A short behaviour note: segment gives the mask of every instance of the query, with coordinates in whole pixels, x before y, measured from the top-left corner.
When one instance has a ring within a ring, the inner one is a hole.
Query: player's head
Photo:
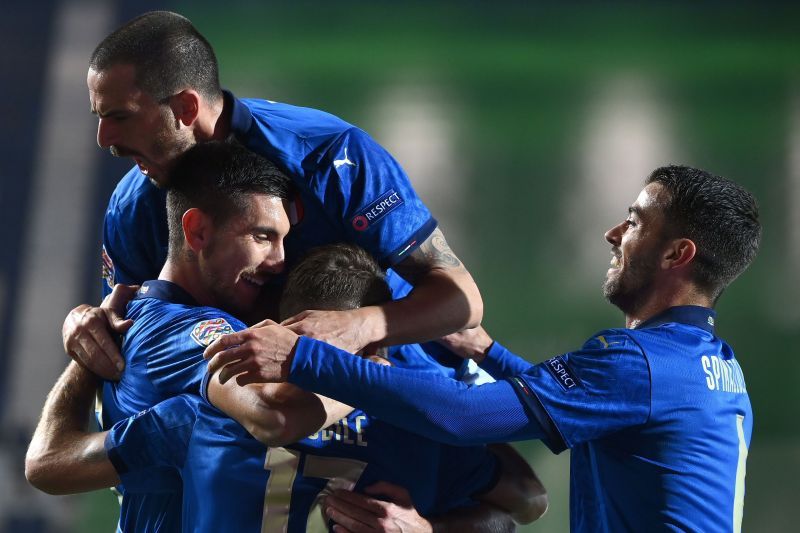
[[[195,142],[192,130],[202,106],[221,102],[222,94],[219,83],[217,61],[212,47],[184,16],[165,11],[153,11],[133,19],[106,37],[96,48],[90,58],[87,80],[92,111],[98,115],[97,143],[103,148],[109,148],[113,155],[132,158],[155,183],[162,185],[175,158]]]
[[[183,277],[185,283],[191,283],[190,293],[202,295],[201,304],[222,308],[239,316],[250,316],[263,285],[273,276],[283,271],[284,263],[283,239],[289,231],[288,204],[290,181],[273,163],[234,142],[211,141],[195,145],[180,158],[173,170],[167,198],[169,237],[168,264],[190,274]]]
[[[714,303],[724,290],[755,258],[760,242],[761,229],[758,217],[758,206],[753,196],[742,187],[726,179],[695,168],[673,165],[656,169],[646,180],[646,185],[629,211],[628,219],[607,232],[605,237],[612,245],[612,267],[608,272],[603,291],[608,299],[627,313],[632,311],[652,293],[654,286],[670,275],[674,279],[685,279],[692,289]]]
[[[280,317],[285,319],[307,309],[326,310],[348,310],[382,303],[391,300],[391,293],[382,270],[370,254],[361,248],[351,244],[334,244],[319,247],[312,250],[290,272],[284,288],[280,306]]]

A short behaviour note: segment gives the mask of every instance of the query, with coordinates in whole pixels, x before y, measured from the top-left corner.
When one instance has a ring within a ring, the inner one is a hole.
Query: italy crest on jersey
[[[235,333],[230,324],[223,318],[218,318],[202,321],[195,325],[190,335],[193,340],[203,347],[208,346],[220,337],[228,334]]]

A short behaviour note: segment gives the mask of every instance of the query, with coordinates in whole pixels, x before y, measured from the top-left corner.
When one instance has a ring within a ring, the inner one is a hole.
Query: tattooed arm
[[[371,306],[349,311],[306,311],[283,322],[297,334],[309,336],[328,342],[348,351],[356,352],[369,345],[389,345],[421,342],[438,338],[462,329],[477,326],[482,318],[483,304],[479,291],[470,274],[448,245],[441,230],[437,228],[427,240],[407,258],[395,266],[394,270],[415,287],[407,297],[377,306]]]

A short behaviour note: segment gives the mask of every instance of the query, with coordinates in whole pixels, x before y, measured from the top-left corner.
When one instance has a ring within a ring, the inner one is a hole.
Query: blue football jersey
[[[145,282],[128,306],[127,317],[134,320],[134,324],[124,337],[121,349],[127,366],[119,382],[105,382],[103,386],[101,421],[104,429],[160,402],[182,393],[200,394],[200,385],[206,373],[207,364],[202,355],[205,347],[221,335],[245,328],[244,323],[217,309],[198,306],[191,296],[178,286],[167,281],[158,280]],[[175,531],[180,529],[181,482],[176,472],[168,470],[160,477],[161,481],[153,490],[146,493],[134,493],[124,484],[119,488],[122,498],[119,527],[123,531]]]
[[[232,105],[232,132],[241,143],[279,165],[294,183],[297,193],[291,208],[291,217],[294,227],[286,241],[287,265],[291,265],[300,255],[313,246],[338,242],[350,242],[365,248],[386,268],[403,259],[430,235],[436,227],[436,221],[414,191],[406,174],[392,157],[363,131],[336,117],[322,111],[256,99],[238,99],[226,92],[225,97]],[[157,278],[166,258],[168,239],[164,191],[153,186],[135,166],[120,182],[113,194],[105,215],[103,259],[104,294],[108,293],[115,282],[134,284]]]
[[[182,394],[114,426],[106,440],[106,450],[125,485],[136,491],[151,491],[162,482],[159,472],[170,467],[183,477],[183,531],[276,531],[303,532],[324,526],[325,522],[318,508],[319,496],[334,488],[361,489],[381,479],[408,488],[417,509],[423,514],[433,515],[474,503],[472,496],[491,488],[496,481],[498,465],[495,457],[483,447],[449,447],[403,431],[355,411],[336,424],[287,447],[266,447],[254,439],[238,424],[201,398]]]
[[[743,509],[745,465],[752,432],[752,412],[742,372],[729,345],[714,335],[714,311],[700,306],[674,307],[633,329],[615,329],[598,332],[582,348],[532,366],[495,345],[485,363],[495,377],[509,379],[471,388],[440,376],[384,367],[341,354],[335,348],[301,337],[289,376],[291,382],[358,407],[412,431],[452,444],[464,444],[537,438],[543,440],[555,453],[571,447],[571,527],[573,531],[728,531],[740,528]]]

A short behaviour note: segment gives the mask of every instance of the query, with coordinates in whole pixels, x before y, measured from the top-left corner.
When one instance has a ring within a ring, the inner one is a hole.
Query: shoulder
[[[108,211],[126,212],[132,210],[138,206],[165,199],[166,195],[166,191],[155,186],[150,181],[145,175],[141,173],[137,167],[133,167],[120,181],[113,192],[109,202]]]
[[[186,337],[182,340],[191,341],[204,347],[210,344],[220,336],[244,329],[246,325],[226,312],[210,307],[198,307],[179,304],[151,298],[144,298],[130,302],[128,316],[134,319],[134,326],[131,331],[146,335],[145,339],[150,341],[161,342],[166,339],[175,340],[179,337]]]
[[[267,123],[273,128],[285,129],[303,137],[337,136],[350,129],[353,125],[330,113],[317,109],[292,105],[268,100],[254,99],[240,99],[241,103],[249,110],[257,123]]]

